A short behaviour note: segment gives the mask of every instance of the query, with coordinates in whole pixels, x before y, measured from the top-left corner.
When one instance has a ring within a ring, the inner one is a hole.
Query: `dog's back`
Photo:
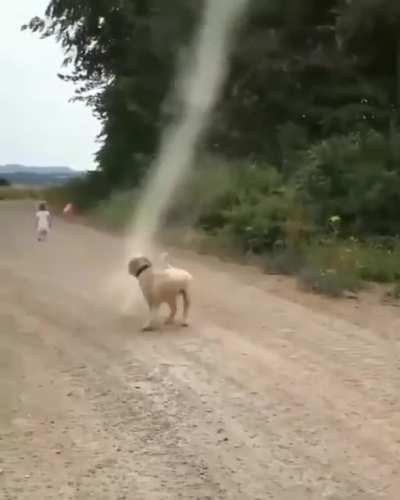
[[[189,285],[193,278],[191,274],[185,270],[169,266],[166,269],[155,271],[153,278],[155,283],[157,283],[155,290],[158,300],[162,300],[166,297],[170,297],[174,295],[177,295],[188,292]]]
[[[171,284],[171,286],[185,288],[193,279],[191,274],[185,270],[175,267],[169,266],[162,270],[158,270],[154,272],[154,276],[160,285],[166,283]]]

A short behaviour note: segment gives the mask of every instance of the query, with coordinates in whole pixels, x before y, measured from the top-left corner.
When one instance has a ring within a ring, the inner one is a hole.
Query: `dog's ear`
[[[130,275],[135,276],[135,275],[137,271],[137,259],[133,258],[135,259],[131,259],[128,264],[128,271]]]
[[[141,260],[141,266],[145,266],[146,265],[150,267],[152,265],[151,261],[147,257],[143,257]]]
[[[130,260],[128,264],[128,270],[129,274],[136,277],[136,276],[138,272],[141,268],[150,267],[151,267],[152,264],[150,260],[146,257],[138,257]]]

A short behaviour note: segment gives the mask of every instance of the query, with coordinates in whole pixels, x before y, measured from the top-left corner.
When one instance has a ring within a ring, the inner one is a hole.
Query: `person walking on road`
[[[51,227],[51,215],[46,202],[40,202],[38,209],[36,213],[36,219],[37,241],[41,242],[46,240]]]
[[[74,208],[72,204],[73,203],[67,203],[63,210],[63,216],[65,221],[68,222],[72,222],[72,220],[74,213]]]

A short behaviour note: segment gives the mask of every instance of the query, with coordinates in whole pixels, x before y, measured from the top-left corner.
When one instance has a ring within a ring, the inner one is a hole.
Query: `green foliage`
[[[184,0],[152,0],[129,0],[122,2],[118,0],[51,0],[43,18],[35,17],[24,27],[41,34],[44,38],[52,36],[60,42],[65,52],[64,66],[69,69],[59,75],[61,79],[74,83],[76,90],[76,99],[86,101],[103,123],[101,136],[102,144],[97,154],[99,167],[111,189],[139,182],[149,161],[157,148],[160,126],[172,117],[175,109],[168,110],[162,105],[173,78],[175,67],[175,55],[186,43],[193,27],[199,7]]]
[[[361,286],[362,282],[392,283],[400,279],[399,261],[400,257],[400,241],[396,242],[395,249],[389,250],[381,245],[377,246],[370,243],[362,243],[351,237],[349,240],[329,240],[319,244],[314,244],[306,248],[306,264],[299,274],[299,281],[305,288],[330,295],[339,296],[345,291],[357,291]]]
[[[222,213],[229,198],[233,192],[234,181],[232,175],[232,166],[221,158],[216,157],[202,156],[194,166],[193,170],[183,184],[180,185],[174,197],[174,201],[168,213],[167,222],[174,224],[178,224],[188,226],[200,226],[204,229],[210,230],[220,227],[224,224],[224,217]]]
[[[304,203],[309,206],[315,223],[323,229],[330,216],[339,215],[343,222],[343,231],[348,234],[366,235],[370,234],[391,235],[400,234],[400,220],[397,215],[400,202],[400,135],[397,131],[388,137],[374,130],[370,130],[364,133],[354,133],[347,136],[335,136],[314,145],[304,155],[303,164],[296,174],[296,181]]]
[[[323,230],[312,223],[313,211],[307,211],[299,202],[296,190],[288,187],[282,175],[272,166],[227,165],[224,161],[208,159],[199,163],[193,173],[181,187],[172,204],[167,220],[166,237],[173,235],[172,241],[204,252],[246,261],[247,256],[260,256],[265,272],[299,276],[299,281],[305,289],[339,297],[346,291],[357,291],[364,280],[386,283],[400,280],[400,240],[394,237],[371,237],[367,240],[361,241],[353,237],[345,238],[342,217],[335,215],[326,220]],[[92,202],[87,214],[96,225],[112,230],[123,230],[134,213],[138,190],[115,191],[106,199],[98,203]],[[44,195],[53,207],[56,199],[62,207],[66,202],[79,200],[81,183],[54,189]],[[87,190],[83,184],[83,194]]]
[[[245,254],[249,252],[257,254],[273,249],[277,242],[288,239],[287,225],[295,210],[292,190],[283,184],[283,178],[274,167],[266,165],[259,166],[253,165],[231,166],[229,178],[223,189],[206,204],[199,215],[196,225],[205,230],[215,234],[223,229],[225,234],[229,233]]]
[[[295,275],[301,271],[304,267],[306,262],[305,254],[300,249],[296,249],[292,247],[287,247],[289,248],[274,251],[266,256],[264,267],[266,273],[269,274]]]
[[[400,298],[400,282],[396,283],[392,290],[389,293],[391,298],[396,299],[394,300],[399,300]]]
[[[341,297],[345,291],[355,292],[361,288],[361,279],[359,275],[359,268],[360,264],[357,255],[351,247],[343,242],[332,241],[328,241],[322,244],[312,244],[306,250],[306,255],[305,264],[299,273],[298,277],[299,283],[303,289],[320,293],[334,297]]]
[[[115,231],[123,230],[132,219],[136,204],[137,198],[137,193],[132,190],[128,191],[118,192],[113,193],[107,201],[100,202],[91,209],[88,213],[89,219],[97,225],[106,229]]]
[[[391,281],[398,279],[400,220],[398,216],[400,201],[400,8],[397,0],[342,1],[288,0],[253,0],[233,51],[231,68],[221,99],[201,148],[212,156],[200,162],[179,189],[168,213],[167,224],[194,229],[201,237],[198,243],[219,252],[267,256],[265,265],[268,272],[298,273],[305,287],[334,295],[358,288],[360,280]],[[156,152],[161,128],[175,119],[180,107],[179,96],[169,96],[177,59],[185,61],[187,46],[199,21],[203,2],[172,0],[51,0],[43,19],[35,17],[27,26],[44,37],[55,36],[65,51],[65,73],[60,77],[75,84],[77,98],[85,101],[102,122],[101,145],[97,153],[98,171],[47,194],[61,205],[71,200],[80,211],[88,211],[108,226],[122,228],[134,207],[134,189],[138,189]],[[361,241],[349,240],[354,235]]]
[[[96,171],[87,173],[85,177],[77,178],[66,184],[58,187],[48,189],[46,192],[46,199],[60,210],[69,202],[73,203],[78,212],[84,212],[91,209],[101,200],[107,199],[110,193],[110,186],[105,177],[101,172]]]
[[[357,291],[360,287],[360,282],[356,274],[350,274],[346,271],[339,270],[334,268],[326,269],[317,266],[309,265],[301,270],[298,277],[300,286],[306,291],[318,293],[336,298],[342,297],[345,291]]]
[[[370,244],[354,244],[350,246],[350,250],[353,254],[356,262],[357,273],[361,280],[383,283],[390,283],[400,279],[400,241],[398,241],[395,248],[392,250],[379,246],[373,246]]]
[[[301,0],[269,1],[251,0],[247,17],[241,28],[240,43],[234,47],[230,74],[206,140],[208,150],[232,157],[259,159],[273,163],[286,174],[296,167],[299,150],[304,150],[309,142],[315,143],[336,134],[343,135],[369,127],[384,132],[398,120],[400,60],[400,47],[398,43],[399,9],[395,0],[378,0],[359,2]],[[51,0],[43,18],[35,17],[26,27],[44,37],[55,36],[65,51],[65,71],[60,77],[76,85],[76,97],[87,102],[103,123],[102,144],[97,156],[99,167],[112,189],[139,183],[158,145],[160,128],[174,118],[179,109],[179,100],[167,99],[178,59],[184,60],[186,47],[199,21],[203,2],[188,2],[184,0],[100,0]]]

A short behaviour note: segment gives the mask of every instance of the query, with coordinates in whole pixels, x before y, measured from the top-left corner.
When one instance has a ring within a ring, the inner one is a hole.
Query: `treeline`
[[[223,93],[201,151],[228,160],[237,177],[245,176],[247,184],[238,184],[234,193],[231,183],[195,222],[210,232],[228,228],[240,237],[244,248],[262,252],[290,238],[290,220],[301,219],[301,233],[306,241],[332,231],[332,220],[340,221],[340,237],[356,236],[363,239],[387,237],[394,238],[400,233],[400,138],[399,134],[400,76],[400,1],[391,0],[250,0],[248,13],[233,51],[232,65]],[[205,1],[167,0],[51,0],[45,16],[32,19],[27,27],[45,37],[55,36],[65,50],[66,72],[59,77],[76,85],[76,98],[87,102],[102,122],[101,145],[97,153],[98,170],[84,183],[76,184],[74,194],[83,208],[89,208],[115,191],[133,188],[139,184],[157,150],[161,129],[173,119],[179,104],[166,100],[174,75],[178,55],[184,61],[185,51],[199,20]]]

